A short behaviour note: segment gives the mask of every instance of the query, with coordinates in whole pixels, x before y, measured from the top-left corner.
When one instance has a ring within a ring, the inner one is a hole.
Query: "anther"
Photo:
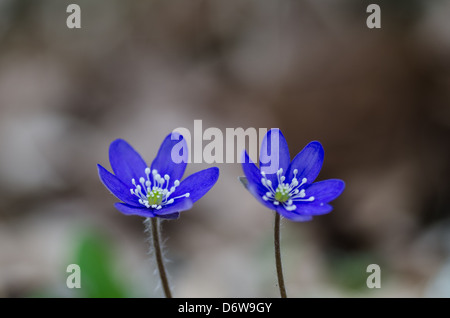
[[[297,207],[295,205],[291,205],[291,206],[284,207],[287,209],[285,210],[291,211],[295,210]]]

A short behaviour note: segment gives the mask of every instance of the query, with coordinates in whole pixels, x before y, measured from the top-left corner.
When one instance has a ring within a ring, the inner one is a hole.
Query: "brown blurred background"
[[[108,146],[115,138],[126,138],[150,163],[164,137],[175,127],[193,128],[194,119],[202,119],[204,127],[280,128],[286,136],[293,156],[312,140],[320,140],[325,148],[325,164],[318,179],[341,178],[347,186],[343,195],[333,202],[334,212],[307,223],[283,222],[282,252],[289,297],[450,297],[450,19],[450,1],[335,1],[203,0],[103,1],[1,0],[0,13],[0,297],[160,297],[162,293],[149,256],[141,217],[122,215],[112,207],[115,200],[98,180],[96,163],[109,167]],[[178,220],[163,223],[169,269],[175,297],[278,297],[272,243],[272,212],[260,205],[236,180],[242,173],[240,164],[217,164],[222,174],[214,189]],[[72,291],[66,287],[66,267],[74,262],[81,265],[82,289]],[[381,29],[366,28],[366,6],[372,2],[381,5]],[[81,5],[81,29],[66,28],[67,5],[73,2]],[[366,267],[373,263],[381,265],[381,289],[366,288]],[[205,168],[206,164],[189,164],[186,175]]]

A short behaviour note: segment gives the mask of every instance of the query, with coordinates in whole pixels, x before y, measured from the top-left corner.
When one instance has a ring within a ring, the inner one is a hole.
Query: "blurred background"
[[[450,297],[450,19],[450,1],[268,0],[177,0],[120,1],[0,0],[0,297],[159,297],[163,296],[148,250],[142,217],[121,215],[112,205],[117,201],[98,180],[97,162],[109,169],[108,146],[116,138],[125,138],[151,163],[164,137],[178,126],[193,130],[194,119],[202,119],[204,128],[280,128],[286,137],[293,157],[311,140],[320,140],[325,148],[325,163],[318,179],[339,178],[346,181],[346,191],[332,203],[335,211],[306,223],[282,222],[282,251],[288,296],[299,297]],[[278,297],[273,252],[273,213],[259,204],[236,180],[243,173],[239,164],[217,164],[222,174],[215,187],[189,211],[176,220],[162,223],[174,297]],[[66,28],[66,8],[71,2],[81,6],[81,29]],[[381,29],[368,29],[366,7],[372,2],[381,6]],[[80,264],[82,289],[67,289],[67,265]],[[367,265],[378,264],[381,268],[381,289],[367,289]],[[186,176],[209,166],[205,164],[189,164]]]

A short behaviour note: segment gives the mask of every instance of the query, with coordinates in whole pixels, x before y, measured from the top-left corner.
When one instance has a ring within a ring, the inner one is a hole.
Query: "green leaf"
[[[114,270],[116,259],[112,256],[111,247],[108,242],[97,234],[90,233],[81,238],[76,254],[75,259],[81,270],[81,287],[80,291],[83,297],[96,298],[119,298],[128,296],[126,290],[117,278]]]

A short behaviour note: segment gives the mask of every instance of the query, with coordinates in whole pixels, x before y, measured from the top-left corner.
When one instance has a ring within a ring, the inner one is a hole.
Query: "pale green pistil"
[[[163,199],[163,194],[164,196],[163,190],[159,188],[155,188],[147,194],[147,198],[149,206],[150,205],[159,205],[162,203]]]
[[[279,184],[277,188],[274,196],[275,200],[281,203],[283,203],[289,200],[290,198],[290,189],[289,185],[285,184]]]

